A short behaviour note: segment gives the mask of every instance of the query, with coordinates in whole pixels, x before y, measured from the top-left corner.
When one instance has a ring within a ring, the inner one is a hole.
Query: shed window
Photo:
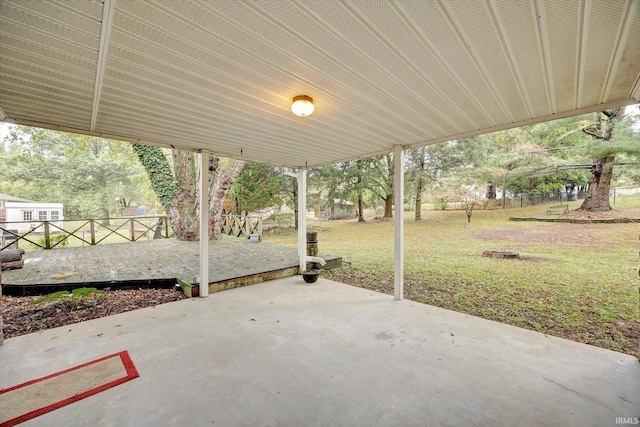
[[[60,218],[60,212],[58,211],[51,211],[51,220],[59,220]]]
[[[33,218],[33,212],[31,211],[23,211],[23,220],[26,221],[31,221]]]
[[[39,220],[45,221],[48,218],[47,211],[38,211],[38,216]]]

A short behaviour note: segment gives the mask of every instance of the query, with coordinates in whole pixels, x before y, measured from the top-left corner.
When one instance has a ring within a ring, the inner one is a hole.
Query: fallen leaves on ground
[[[100,295],[100,298],[84,298],[74,307],[62,306],[54,301],[34,305],[30,303],[43,296],[18,297],[6,296],[0,297],[3,320],[4,339],[57,327],[134,310],[158,305],[187,298],[182,292],[174,289],[135,289],[133,290],[112,290]]]

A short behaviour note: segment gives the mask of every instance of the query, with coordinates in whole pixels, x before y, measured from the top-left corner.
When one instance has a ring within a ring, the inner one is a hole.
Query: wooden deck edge
[[[270,280],[296,275],[300,272],[297,266],[265,272],[258,273],[246,276],[233,278],[216,282],[209,283],[209,293],[213,293],[221,291],[254,284]],[[182,279],[178,278],[178,282],[187,297],[193,297],[198,296],[199,292],[198,291],[199,285],[193,285]]]
[[[322,269],[329,270],[335,268],[340,268],[342,265],[342,257],[339,256],[323,255],[321,253],[320,257],[326,261],[326,265]]]
[[[214,282],[209,283],[209,293],[213,293],[234,288],[260,283],[266,281],[287,277],[299,274],[299,269],[297,265],[276,270],[258,273],[251,275]],[[178,278],[177,281],[184,293],[189,297],[194,297],[199,295],[199,285],[194,285],[184,279]],[[321,256],[327,263],[324,268],[326,269],[339,268],[342,264],[342,257],[334,256],[325,256]]]

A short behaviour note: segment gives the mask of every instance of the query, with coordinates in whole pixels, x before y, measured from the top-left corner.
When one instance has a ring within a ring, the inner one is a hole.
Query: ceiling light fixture
[[[313,99],[311,97],[304,95],[300,95],[293,98],[293,101],[291,106],[291,110],[295,115],[305,117],[303,116],[308,116],[313,113],[315,108],[313,103]]]

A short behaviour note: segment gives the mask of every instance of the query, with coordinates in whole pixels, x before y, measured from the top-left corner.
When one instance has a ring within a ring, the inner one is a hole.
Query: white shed
[[[41,226],[43,221],[50,221],[58,227],[62,227],[63,213],[63,203],[27,202],[5,202],[6,216],[6,222],[3,227],[12,230],[24,231]],[[41,227],[40,232],[45,230]]]

